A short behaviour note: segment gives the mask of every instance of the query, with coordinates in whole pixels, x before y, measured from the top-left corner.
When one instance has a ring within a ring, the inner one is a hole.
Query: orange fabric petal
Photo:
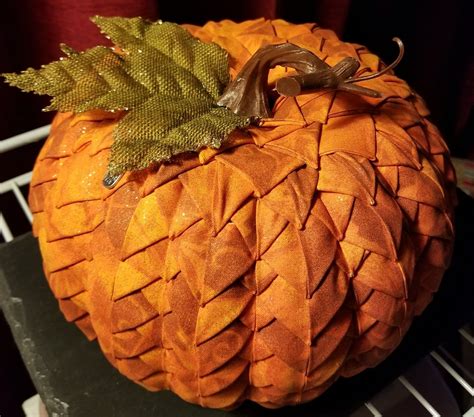
[[[421,172],[405,167],[400,166],[398,170],[399,174],[399,187],[397,193],[398,196],[433,206],[441,209],[445,207],[444,192],[438,181],[433,178],[434,174],[429,163],[425,163],[422,171]]]
[[[140,355],[140,359],[146,364],[154,369],[164,370],[165,350],[161,348],[155,348],[149,350],[145,352]],[[160,371],[158,374],[162,374]]]
[[[309,306],[311,321],[311,338],[313,339],[318,336],[323,329],[324,329],[337,313],[343,304],[348,290],[348,280],[346,274],[334,264],[333,264],[324,278],[319,288],[314,293],[309,301]]]
[[[232,217],[231,220],[238,230],[245,242],[249,251],[255,260],[257,256],[257,242],[256,219],[256,215],[257,205],[256,200],[252,199],[246,202]]]
[[[139,188],[134,182],[128,182],[121,187],[107,199],[107,204],[105,208],[106,212],[105,219],[105,229],[110,241],[118,250],[122,247],[126,232],[136,208],[140,199]]]
[[[312,28],[316,25],[312,24],[304,24],[294,25],[287,22],[281,19],[277,19],[272,21],[273,27],[278,37],[285,39],[293,38],[296,36],[303,34],[310,34]]]
[[[89,201],[69,204],[60,208],[50,208],[47,213],[49,218],[49,222],[52,226],[47,231],[48,241],[50,242],[67,237],[77,236],[94,230],[104,219],[103,205],[101,201]]]
[[[277,320],[275,320],[269,325],[259,331],[259,336],[271,351],[280,359],[292,368],[302,373],[306,372],[306,368],[310,351],[309,346],[291,332]],[[280,342],[285,339],[285,343]]]
[[[221,163],[217,163],[211,199],[212,208],[211,215],[214,232],[216,235],[223,228],[232,216],[244,203],[253,193],[253,188],[250,182],[242,180],[241,176],[237,174],[231,169]]]
[[[338,193],[350,195],[362,200],[368,204],[374,204],[376,182],[374,169],[367,159],[340,152],[338,153],[325,155],[321,156],[320,163],[321,168],[317,186],[318,190]]]
[[[49,275],[48,280],[50,286],[52,290],[58,298],[66,298],[71,297],[85,290],[85,286],[89,265],[89,261],[83,261],[64,269],[54,272]]]
[[[324,61],[328,55],[325,53],[323,53],[321,49],[325,42],[324,36],[319,30],[315,33],[308,33],[294,34],[291,38],[291,43],[306,49],[310,51]]]
[[[33,170],[30,186],[33,187],[52,181],[56,180],[58,176],[58,172],[61,168],[64,162],[64,159],[45,159],[41,165],[41,169]]]
[[[266,262],[262,260],[258,260],[255,264],[255,274],[256,288],[257,294],[260,294],[267,289],[267,288],[273,281],[278,275]]]
[[[402,299],[393,297],[379,291],[373,291],[367,301],[360,306],[361,311],[382,322],[394,326],[400,326],[406,319],[407,310],[406,301]],[[354,286],[359,285],[354,281]]]
[[[59,158],[64,158],[72,155],[75,142],[82,133],[82,127],[79,125],[71,126],[71,122],[73,119],[73,114],[68,114],[65,118],[58,123],[53,131],[51,131],[48,142],[43,149],[39,157],[40,160],[48,158],[56,159]]]
[[[310,296],[316,288],[333,260],[336,249],[336,240],[323,223],[318,220],[314,216],[310,216],[303,231],[299,231],[294,227],[290,225],[281,233],[272,245],[261,257],[266,262],[282,277],[297,290],[302,292],[305,296]],[[288,262],[285,255],[289,253],[292,257],[292,262]],[[314,263],[312,259],[318,259],[318,263]]]
[[[138,204],[129,223],[122,248],[124,258],[125,258],[168,236],[170,227],[182,189],[182,184],[178,181],[174,181],[168,183],[151,194],[141,199]]]
[[[312,168],[317,169],[319,166],[319,153],[318,149],[321,130],[321,125],[318,123],[313,123],[307,127],[301,128],[289,133],[282,137],[269,142],[265,143],[266,148],[278,151],[294,157],[303,161]]]
[[[383,292],[393,297],[402,298],[402,297],[407,298],[407,290],[404,275],[397,263],[373,252],[367,256],[357,272],[354,279],[358,281],[362,281],[365,285]]]
[[[368,206],[356,199],[354,203],[354,206],[350,222],[346,231],[345,238],[350,243],[357,245],[391,259],[396,259],[396,254],[400,243],[402,226],[402,213],[396,202],[381,189],[379,189],[377,195],[377,204],[373,206]]]
[[[316,187],[318,172],[310,168],[302,168],[289,174],[287,178],[269,193],[261,199],[262,203],[268,205],[271,209],[279,214],[300,230],[305,223],[309,213]]]
[[[256,215],[256,226],[257,254],[259,258],[264,254],[286,227],[289,222],[273,211],[259,200],[257,200]]]
[[[324,389],[328,387],[323,385],[328,382],[332,383],[335,379],[335,375],[337,375],[338,371],[343,365],[352,343],[351,343],[350,339],[343,339],[342,341],[321,366],[314,369],[313,372],[308,375],[308,386],[311,388],[318,387],[318,389]]]
[[[445,212],[428,205],[420,203],[418,206],[417,217],[416,221],[413,226],[414,230],[418,233],[430,236],[443,238],[448,240],[452,238],[454,233],[453,226],[451,221]]]
[[[126,264],[153,280],[157,279],[164,276],[165,263],[169,242],[165,240],[162,240],[131,256],[125,262]]]
[[[329,90],[323,90],[325,91],[309,94],[303,99],[299,99],[298,101],[301,107],[301,111],[305,120],[307,124],[318,122],[323,124],[327,124],[329,111],[332,105],[336,92]]]
[[[209,396],[218,393],[227,388],[239,378],[248,367],[248,362],[243,359],[236,358],[236,359],[232,361],[223,369],[219,369],[210,374],[199,378],[200,395],[204,396]]]
[[[198,345],[210,339],[225,328],[239,316],[251,300],[252,295],[244,286],[235,285],[225,291],[217,298],[211,301],[204,306],[200,308],[197,321],[196,330],[196,342]]]
[[[288,365],[281,359],[277,356],[273,356],[266,360],[258,362],[251,368],[251,380],[255,382],[255,386],[259,386],[263,387],[266,393],[266,398],[268,399],[268,389],[273,387],[277,388],[279,392],[274,397],[275,400],[280,397],[281,393],[298,392],[302,389],[305,379],[304,374]]]
[[[376,153],[376,133],[373,120],[371,116],[367,114],[361,114],[357,115],[341,116],[329,119],[327,124],[323,125],[323,129],[319,149],[320,156],[321,155],[337,152],[344,152],[363,157],[369,160],[374,160]],[[351,138],[356,138],[356,140],[351,140]]]
[[[58,189],[58,198],[56,206],[61,207],[67,204],[83,201],[94,200],[98,200],[102,198],[104,194],[104,187],[101,183],[108,163],[107,158],[104,154],[100,154],[92,158],[84,152],[80,152],[68,158],[67,163],[62,167],[71,172],[66,176],[59,176],[57,185]],[[91,170],[91,166],[95,167]]]
[[[78,319],[74,322],[85,335],[89,341],[94,341],[97,337],[97,335],[93,326],[92,321],[89,315],[86,316],[79,319]]]
[[[149,172],[143,185],[142,193],[143,197],[149,194],[159,187],[176,178],[180,175],[200,165],[199,159],[193,155],[183,154],[175,157],[171,163],[162,163],[156,171],[149,168]]]
[[[143,353],[148,350],[154,346],[154,340],[152,339],[143,337],[138,331],[134,330],[130,330],[128,331],[121,332],[113,335],[114,349],[114,354],[116,358],[121,359],[127,358],[139,355]]]
[[[309,345],[311,340],[310,327],[309,305],[304,292],[300,292],[285,280],[281,277],[277,277],[272,282],[270,286],[262,292],[257,301],[257,317],[262,307],[268,311],[290,332],[299,338],[303,344]]]
[[[231,153],[220,154],[215,158],[234,169],[244,177],[244,178],[252,183],[256,195],[260,197],[269,192],[273,187],[279,183],[290,173],[305,163],[280,153],[267,149],[259,149],[253,145],[245,145],[236,149]]]
[[[327,192],[323,192],[318,195],[320,195],[320,199],[323,203],[332,220],[338,231],[338,237],[342,239],[349,223],[351,217],[355,199],[349,195]]]
[[[197,347],[199,364],[199,372],[201,376],[207,375],[219,368],[239,354],[239,353],[247,342],[252,332],[245,326],[238,322],[234,322],[224,331],[219,333],[214,337],[207,341]]]
[[[73,237],[57,240],[53,242],[47,242],[45,229],[41,229],[38,234],[40,247],[46,271],[50,273],[62,269],[80,262],[86,260],[86,250],[87,244],[86,240],[78,239]]]
[[[250,268],[253,263],[253,258],[237,228],[233,224],[228,224],[215,238],[211,238],[208,245],[205,259],[200,259],[205,261],[205,268],[201,298],[201,304],[207,303],[218,295],[224,290],[241,277]],[[221,261],[226,258],[226,262]]]
[[[159,278],[153,275],[150,276],[134,268],[132,263],[126,262],[121,262],[118,267],[114,282],[113,299],[117,300],[149,284]]]
[[[365,253],[365,249],[355,245],[350,244],[346,241],[340,241],[339,244],[344,256],[346,262],[349,268],[352,277],[358,269],[364,257]]]
[[[349,331],[352,321],[352,314],[350,311],[341,309],[336,314],[331,321],[331,326],[319,333],[317,337],[313,341],[311,348],[310,360],[308,369],[310,373],[329,359],[332,354],[342,342],[344,342]]]
[[[217,393],[211,396],[204,397],[200,397],[200,404],[205,407],[218,408],[226,408],[239,405],[244,399],[244,396],[247,389],[248,383],[248,376],[247,372],[243,372],[237,380],[228,387]]]
[[[290,120],[294,121],[298,124],[302,124],[303,126],[307,123],[301,111],[301,109],[295,97],[282,97],[277,101],[273,110],[273,118],[277,120]]]
[[[352,115],[359,115],[360,119],[365,119],[366,117],[370,117],[370,113],[374,112],[374,106],[363,96],[343,91],[336,91],[335,97],[330,108],[328,124],[330,123],[332,118],[342,117]],[[361,142],[367,139],[362,136],[358,138]],[[371,88],[376,89],[372,85]]]
[[[117,359],[116,363],[118,369],[121,373],[129,375],[131,379],[139,381],[153,374],[153,369],[147,365],[142,361],[138,358],[128,358],[126,359]]]

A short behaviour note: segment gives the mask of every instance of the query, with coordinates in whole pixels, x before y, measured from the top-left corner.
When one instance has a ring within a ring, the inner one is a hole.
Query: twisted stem
[[[399,45],[399,54],[394,62],[382,70],[367,76],[352,78],[360,66],[360,62],[356,59],[351,57],[344,58],[332,68],[311,52],[305,49],[289,43],[265,46],[260,49],[249,59],[237,76],[227,87],[222,96],[218,100],[217,105],[227,107],[235,113],[241,115],[256,118],[268,118],[272,116],[268,98],[268,74],[271,69],[278,65],[295,68],[299,74],[279,79],[276,84],[276,91],[280,94],[286,96],[294,96],[317,89],[334,89],[374,97],[381,97],[380,92],[354,84],[361,81],[366,81],[380,76],[396,67],[404,56],[404,46],[400,38],[392,38]]]

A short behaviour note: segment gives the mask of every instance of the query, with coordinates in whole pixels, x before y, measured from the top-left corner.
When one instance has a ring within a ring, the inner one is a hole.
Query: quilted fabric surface
[[[47,279],[67,320],[75,323],[90,340],[97,339],[107,359],[124,375],[151,390],[171,389],[186,400],[206,407],[233,408],[247,398],[269,408],[308,401],[318,396],[340,376],[348,377],[378,364],[396,348],[416,315],[420,314],[432,299],[450,259],[453,237],[452,214],[455,178],[445,143],[431,121],[423,100],[401,79],[389,74],[360,84],[384,93],[376,99],[328,90],[275,101],[274,118],[264,121],[263,126],[234,132],[221,149],[204,149],[198,154],[184,154],[156,168],[126,174],[112,191],[102,187],[114,129],[120,115],[108,113],[57,114],[50,135],[39,156],[31,181],[30,203],[34,216],[34,234],[39,238]],[[206,42],[214,41],[228,51],[232,78],[258,48],[270,43],[290,42],[308,49],[332,66],[348,55],[361,61],[358,76],[382,69],[383,63],[363,46],[340,42],[332,32],[313,24],[297,25],[263,19],[238,24],[228,21],[207,23],[204,27],[186,26],[191,33]],[[270,73],[270,83],[287,71],[278,67]]]

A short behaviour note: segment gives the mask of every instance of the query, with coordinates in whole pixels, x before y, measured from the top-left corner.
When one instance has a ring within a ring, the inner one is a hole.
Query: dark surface
[[[36,391],[15,344],[8,325],[2,312],[0,310],[0,357],[2,358],[0,368],[0,373],[1,379],[8,382],[1,386],[0,395],[0,416],[11,417],[24,417],[24,414],[20,406],[26,399],[34,395]]]
[[[460,202],[456,216],[457,235],[453,261],[434,300],[421,317],[417,318],[401,345],[387,360],[377,367],[350,379],[341,379],[319,399],[305,405],[274,410],[266,410],[254,404],[246,403],[237,410],[230,412],[204,409],[186,403],[170,392],[150,393],[121,376],[107,361],[95,342],[90,343],[75,326],[66,323],[48,286],[41,270],[41,259],[36,242],[30,234],[23,235],[12,242],[0,247],[0,302],[34,383],[50,414],[59,416],[140,417],[182,416],[187,417],[210,416],[267,416],[277,417],[290,415],[307,416],[346,416],[430,351],[459,327],[473,317],[474,275],[474,263],[472,249],[474,241],[474,201],[460,192]]]

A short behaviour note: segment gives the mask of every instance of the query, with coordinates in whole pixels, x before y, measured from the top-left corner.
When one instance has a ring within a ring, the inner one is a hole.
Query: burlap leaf
[[[229,81],[227,53],[216,44],[207,44],[200,41],[176,24],[146,21],[140,18],[96,17],[92,19],[109,39],[119,48],[95,47],[80,53],[65,45],[60,46],[67,57],[44,66],[38,70],[30,68],[19,74],[3,74],[7,82],[24,90],[52,96],[51,104],[45,110],[81,112],[96,109],[111,111],[124,110],[128,111],[119,122],[115,131],[109,166],[108,175],[119,175],[125,171],[145,168],[155,162],[166,160],[178,153],[197,150],[204,146],[218,147],[229,133],[236,128],[245,126],[250,121],[245,117],[237,116],[229,110],[214,106]]]
[[[125,115],[118,125],[115,134],[116,138],[112,146],[112,156],[109,166],[109,175],[114,176],[124,171],[145,168],[155,161],[167,161],[174,155],[188,151],[196,151],[205,146],[218,148],[226,136],[238,127],[243,127],[248,124],[247,118],[236,115],[226,108],[218,107],[213,107],[213,101],[200,98],[178,100],[173,97],[164,97],[157,95],[150,98],[146,103]],[[135,146],[138,140],[140,147]],[[188,115],[191,110],[193,115]]]

